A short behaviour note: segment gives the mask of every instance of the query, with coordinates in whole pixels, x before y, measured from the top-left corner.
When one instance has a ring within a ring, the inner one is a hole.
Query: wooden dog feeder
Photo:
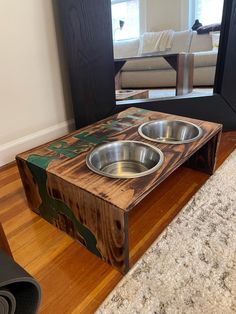
[[[127,272],[130,266],[129,247],[129,215],[134,212],[137,205],[153,190],[175,170],[184,163],[188,166],[212,174],[215,168],[216,154],[222,127],[218,124],[135,108],[130,108],[125,111],[77,131],[59,139],[18,155],[16,158],[29,206],[33,211],[52,224],[77,240],[90,251],[100,257],[123,273]],[[97,174],[88,169],[85,162],[87,154],[98,144],[118,140],[128,140],[141,141],[152,145],[160,149],[164,154],[164,164],[155,172],[143,177],[132,179],[118,179],[108,178]],[[158,119],[179,119],[191,122],[201,127],[203,133],[201,137],[194,142],[178,145],[154,143],[142,138],[138,133],[138,128],[142,123]]]

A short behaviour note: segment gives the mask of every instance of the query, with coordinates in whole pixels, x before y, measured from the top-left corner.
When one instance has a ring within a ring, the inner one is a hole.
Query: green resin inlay
[[[48,148],[58,154],[56,158],[60,158],[60,156],[64,156],[68,158],[73,158],[86,151],[94,145],[85,142],[81,142],[79,141],[75,143],[72,144],[74,145],[69,145],[67,142],[63,141],[57,141],[59,142],[55,142],[48,146]]]
[[[109,120],[106,124],[102,124],[102,125],[101,127],[105,129],[111,129],[115,128],[120,125],[120,121],[118,120],[111,120],[110,122]]]
[[[76,135],[74,135],[74,137],[86,142],[89,142],[87,143],[97,145],[102,143],[103,143],[103,142],[108,140],[109,139],[105,136],[99,137],[99,138],[95,135],[97,134],[91,134],[91,136],[89,132],[84,132]]]
[[[58,160],[62,156],[69,158],[73,158],[86,151],[93,147],[95,145],[101,144],[108,141],[108,135],[105,134],[101,136],[97,136],[96,133],[92,133],[88,131],[85,131],[72,136],[79,140],[72,144],[68,143],[64,140],[57,141],[49,145],[47,148],[52,151],[56,153]],[[105,124],[100,124],[100,130],[112,130],[117,131],[117,126],[131,126],[134,124],[130,122],[137,120],[142,120],[146,117],[140,115],[149,111],[145,109],[139,109],[136,111],[125,115],[121,118],[107,121]],[[130,119],[131,121],[127,123],[126,119]]]
[[[31,172],[37,183],[42,202],[39,208],[39,212],[43,218],[52,223],[54,219],[56,219],[59,213],[63,214],[72,222],[74,227],[84,239],[86,243],[86,247],[93,253],[101,258],[101,255],[96,246],[97,242],[95,237],[92,232],[77,220],[74,214],[70,208],[66,204],[60,200],[52,197],[47,193],[46,185],[47,177],[46,170],[48,166],[51,161],[58,158],[58,156],[48,156],[30,155],[27,160],[28,162],[28,166]]]
[[[58,154],[56,158],[60,158],[60,156],[64,156],[68,158],[73,158],[88,150],[93,147],[93,146],[104,142],[108,140],[109,139],[105,136],[99,137],[99,138],[94,134],[89,135],[89,132],[85,132],[72,136],[75,138],[79,139],[78,141],[72,144],[70,144],[65,141],[58,141],[53,143],[48,146],[48,149]]]
[[[62,155],[69,158],[72,158],[77,156],[77,153],[75,152],[75,148],[71,146],[69,146],[67,142],[63,141],[57,141],[59,142],[55,142],[48,146],[48,150],[49,149],[57,153],[58,154]]]

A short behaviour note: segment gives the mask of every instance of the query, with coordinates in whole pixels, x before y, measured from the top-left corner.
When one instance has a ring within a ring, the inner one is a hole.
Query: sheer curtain
[[[113,40],[120,40],[125,39],[138,38],[140,33],[139,12],[139,0],[113,0],[111,1],[112,7],[112,20],[113,36]],[[119,22],[122,21],[122,23]]]
[[[222,18],[222,16],[223,4],[224,0],[195,0],[195,19],[199,19],[200,22],[204,25],[206,25],[216,23],[220,23]]]

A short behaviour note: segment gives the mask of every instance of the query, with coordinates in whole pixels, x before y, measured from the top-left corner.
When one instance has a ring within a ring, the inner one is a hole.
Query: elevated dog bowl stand
[[[212,174],[214,171],[218,144],[222,126],[218,124],[135,108],[130,108],[125,111],[77,131],[66,136],[21,154],[16,157],[29,206],[37,214],[78,241],[90,251],[123,273],[127,272],[130,266],[129,247],[129,219],[130,213],[135,211],[137,205],[153,190],[175,170],[184,163],[189,167]],[[161,167],[156,172],[143,177],[132,179],[112,179],[93,173],[86,165],[85,160],[87,155],[96,145],[114,140],[133,140],[148,143],[162,150],[165,160]],[[204,134],[197,141],[186,144],[177,145],[154,143],[142,138],[137,132],[138,128],[142,123],[158,119],[180,119],[194,123],[202,128]]]

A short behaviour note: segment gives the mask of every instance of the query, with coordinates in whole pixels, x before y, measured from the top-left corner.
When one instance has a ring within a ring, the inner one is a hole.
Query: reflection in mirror
[[[220,25],[222,16],[223,0],[180,0],[176,1],[170,0],[111,0],[115,71],[116,97],[117,101],[148,98],[159,98],[181,96],[192,97],[202,95],[210,95],[213,91],[216,64],[220,34]]]

